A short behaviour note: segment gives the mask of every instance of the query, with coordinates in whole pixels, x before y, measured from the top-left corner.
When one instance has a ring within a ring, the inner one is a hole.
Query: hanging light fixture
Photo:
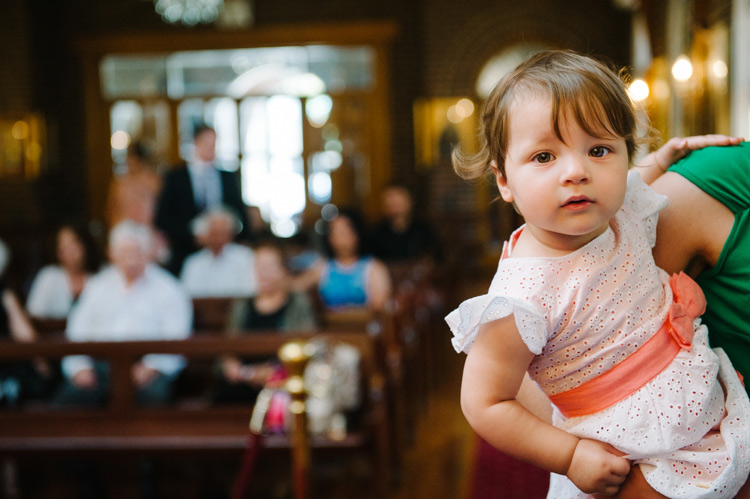
[[[224,6],[224,0],[154,0],[155,9],[165,22],[172,24],[180,23],[187,26],[194,26],[200,24],[207,24],[212,23],[218,19]]]

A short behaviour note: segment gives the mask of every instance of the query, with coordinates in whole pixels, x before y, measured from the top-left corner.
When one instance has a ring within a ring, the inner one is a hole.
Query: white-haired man
[[[178,340],[189,336],[192,323],[192,305],[189,297],[176,279],[149,260],[154,246],[150,227],[127,220],[115,226],[110,233],[108,252],[112,264],[89,280],[69,317],[66,333],[67,339],[74,341]],[[63,359],[62,368],[66,380],[56,399],[61,403],[103,404],[108,395],[107,388],[108,368],[105,364],[85,356],[70,356]],[[156,405],[166,403],[172,395],[172,383],[185,364],[184,358],[174,355],[145,355],[133,365],[131,373],[138,390],[137,403],[144,405]]]
[[[197,242],[203,248],[189,256],[185,261],[180,277],[185,288],[192,297],[247,297],[255,294],[257,289],[254,261],[254,254],[251,249],[243,245],[232,242],[235,236],[241,230],[241,223],[231,210],[222,207],[218,207],[205,212],[194,221],[192,229]]]

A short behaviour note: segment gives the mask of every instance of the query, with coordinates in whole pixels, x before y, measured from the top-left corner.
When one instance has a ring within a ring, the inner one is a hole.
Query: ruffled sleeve
[[[646,235],[650,246],[653,247],[656,241],[656,228],[658,220],[658,213],[668,205],[668,197],[657,193],[650,188],[642,179],[640,175],[637,171],[633,170],[628,173],[626,196],[623,205],[623,210],[633,215],[638,219],[643,221],[645,225]]]
[[[480,324],[481,325],[513,314],[519,333],[530,351],[536,355],[540,354],[547,341],[548,335],[547,323],[538,312],[534,311],[529,305],[509,297],[489,294],[485,294],[465,301],[445,318],[453,334],[452,343],[456,351],[468,353],[476,338]]]

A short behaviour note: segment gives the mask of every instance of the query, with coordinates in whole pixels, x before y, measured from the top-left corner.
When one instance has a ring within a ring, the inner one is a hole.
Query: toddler
[[[456,350],[467,352],[461,391],[462,410],[477,433],[502,452],[552,471],[549,497],[564,498],[616,493],[630,470],[630,463],[639,464],[646,481],[656,491],[669,497],[733,497],[744,483],[750,468],[750,405],[740,379],[722,350],[709,348],[706,328],[699,322],[706,303],[700,288],[685,273],[670,277],[656,266],[650,250],[655,243],[657,214],[668,202],[646,185],[664,171],[657,165],[629,168],[639,142],[637,116],[621,79],[602,63],[570,51],[548,51],[531,57],[499,82],[484,106],[482,150],[475,156],[454,155],[455,170],[465,178],[477,178],[491,169],[502,198],[516,207],[526,221],[507,241],[488,294],[467,300],[447,317]],[[553,426],[533,415],[516,399],[526,371],[554,403]]]

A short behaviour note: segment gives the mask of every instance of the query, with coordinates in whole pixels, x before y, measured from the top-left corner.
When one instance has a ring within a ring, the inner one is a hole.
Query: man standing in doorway
[[[243,226],[237,238],[246,240],[250,238],[249,226],[237,179],[234,173],[217,169],[215,163],[216,131],[208,125],[202,124],[195,127],[193,135],[194,150],[191,160],[167,173],[158,203],[155,224],[165,234],[169,243],[171,252],[166,268],[174,274],[179,275],[185,258],[191,253],[198,250],[190,228],[191,221],[204,211],[223,205],[235,212]]]

